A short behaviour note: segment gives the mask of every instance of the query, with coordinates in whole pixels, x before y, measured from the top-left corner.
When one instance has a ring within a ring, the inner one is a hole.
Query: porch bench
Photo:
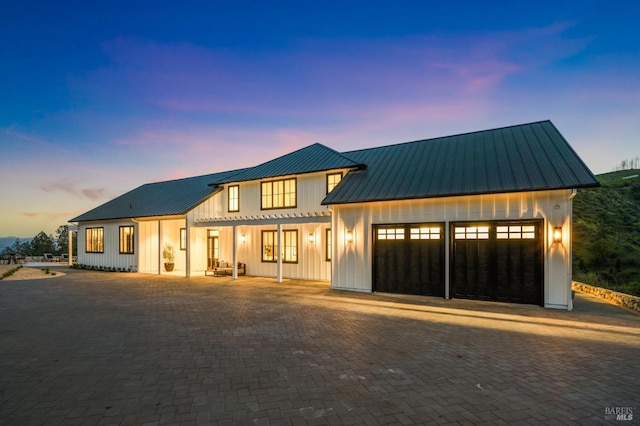
[[[208,268],[205,272],[205,276],[208,276],[210,272],[212,276],[217,276],[215,277],[224,276],[231,276],[233,273],[233,268],[226,263],[220,263],[220,265],[212,268]],[[246,264],[239,262],[237,267],[237,271],[238,275],[246,275]]]

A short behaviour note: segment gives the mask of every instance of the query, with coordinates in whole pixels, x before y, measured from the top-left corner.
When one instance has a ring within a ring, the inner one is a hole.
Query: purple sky
[[[0,15],[0,182],[1,186],[0,236],[31,237],[42,230],[50,234],[67,220],[144,183],[251,166],[315,142],[343,151],[550,119],[595,173],[608,172],[622,160],[640,155],[640,33],[637,22],[640,3],[628,1],[576,2],[486,2],[370,1],[361,2],[314,2],[312,7],[300,2],[134,2],[108,2],[97,7],[91,2],[9,2]]]

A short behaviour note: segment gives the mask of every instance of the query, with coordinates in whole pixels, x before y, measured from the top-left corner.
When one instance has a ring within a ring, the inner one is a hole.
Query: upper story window
[[[85,237],[86,237],[85,242],[85,251],[88,253],[104,253],[104,227],[97,227],[95,228],[86,228]]]
[[[295,208],[297,204],[297,193],[296,184],[297,182],[295,178],[271,181],[261,183],[261,209],[291,208]]]
[[[121,254],[134,254],[134,226],[119,226],[119,250]]]
[[[326,176],[326,190],[327,194],[331,192],[340,182],[343,176],[342,172],[338,173],[334,173],[328,174]]]
[[[239,185],[228,186],[228,211],[231,212],[238,212],[239,210]]]

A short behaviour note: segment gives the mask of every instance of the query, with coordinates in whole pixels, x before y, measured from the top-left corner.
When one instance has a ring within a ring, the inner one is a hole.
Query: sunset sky
[[[268,2],[246,1],[164,2],[11,1],[3,3],[0,19],[0,236],[32,237],[42,230],[49,233],[72,218],[144,183],[251,166],[315,142],[343,151],[550,119],[595,174],[611,171],[619,161],[640,155],[640,1],[458,1]]]

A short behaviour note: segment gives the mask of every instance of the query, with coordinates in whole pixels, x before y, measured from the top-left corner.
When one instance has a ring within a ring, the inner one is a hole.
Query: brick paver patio
[[[103,273],[70,270],[65,277],[26,281],[0,281],[0,425],[180,424],[334,425],[423,424],[624,424],[612,412],[623,410],[640,420],[640,316],[579,295],[573,312],[546,310],[539,307],[395,295],[367,294],[331,291],[326,283],[286,281],[278,285],[272,279],[199,277],[190,279],[137,274]]]

